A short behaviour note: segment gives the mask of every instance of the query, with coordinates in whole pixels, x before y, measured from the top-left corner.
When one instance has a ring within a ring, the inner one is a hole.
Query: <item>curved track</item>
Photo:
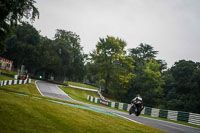
[[[128,115],[128,113],[126,113],[119,111],[114,110],[106,108],[93,105],[81,102],[74,100],[71,98],[64,92],[59,88],[58,88],[56,84],[54,84],[42,81],[37,81],[36,84],[37,88],[41,95],[46,96],[52,98],[68,101],[79,103],[83,104],[89,107],[94,108],[108,112],[115,114],[127,119],[141,124],[148,125],[153,127],[158,128],[167,132],[172,133],[200,133],[200,129],[183,125],[170,122],[153,119],[140,116],[141,117],[137,117],[132,115]]]

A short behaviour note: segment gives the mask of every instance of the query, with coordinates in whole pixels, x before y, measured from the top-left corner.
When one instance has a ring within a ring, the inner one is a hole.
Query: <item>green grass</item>
[[[136,133],[149,133],[153,132],[162,133],[163,131],[147,126],[141,125],[121,118],[115,117],[110,116],[95,112],[72,107],[55,103],[50,102],[43,99],[37,99],[31,96],[22,96],[11,93],[14,90],[27,93],[34,95],[38,95],[38,93],[33,90],[30,91],[30,89],[36,89],[30,83],[28,88],[21,86],[17,89],[18,88],[12,88],[0,90],[0,128],[1,132],[8,133],[21,133],[25,132],[32,133],[53,133],[57,132],[62,133],[68,132],[67,133],[112,133],[120,132],[118,133],[127,133],[131,132]]]
[[[13,80],[15,79],[4,75],[0,75],[0,80]]]
[[[99,94],[98,96],[97,92],[90,91],[84,90],[79,89],[71,87],[59,86],[64,92],[68,94],[71,98],[79,101],[88,103],[92,103],[93,102],[89,102],[87,99],[88,95],[99,98]]]
[[[16,85],[12,85],[2,86],[1,85],[0,90],[4,90],[12,92],[16,92],[25,94],[37,96],[41,96],[36,87],[35,84],[18,84]]]
[[[37,79],[33,79],[31,78],[32,83],[33,82],[37,81]]]
[[[6,70],[0,70],[4,73],[6,73],[12,75],[18,75],[18,72],[14,71]]]
[[[80,83],[79,83],[68,81],[68,84],[71,85],[85,88],[93,89],[98,90],[99,88],[92,86]]]

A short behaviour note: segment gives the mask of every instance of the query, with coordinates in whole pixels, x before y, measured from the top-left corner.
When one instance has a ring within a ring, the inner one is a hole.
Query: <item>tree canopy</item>
[[[12,35],[7,39],[6,44],[6,49],[7,49],[5,53],[0,56],[2,56],[9,59],[14,60],[14,65],[16,69],[21,67],[21,65],[25,65],[28,72],[33,74],[36,76],[41,74],[43,78],[48,79],[52,76],[58,81],[63,81],[66,79],[76,81],[82,81],[84,77],[85,70],[84,65],[84,55],[82,51],[82,47],[80,45],[80,40],[79,36],[74,33],[70,31],[61,30],[57,30],[55,36],[55,40],[51,40],[46,37],[41,36],[37,30],[31,25],[23,22],[22,24],[16,26],[14,30]]]
[[[112,36],[107,36],[107,38],[100,38],[99,41],[96,46],[96,51],[95,49],[91,55],[91,59],[97,68],[97,73],[99,81],[100,83],[104,85],[102,86],[105,90],[104,91],[105,94],[113,94],[116,96],[122,94],[123,94],[127,91],[126,89],[128,86],[130,81],[134,74],[130,72],[132,72],[134,67],[133,64],[133,59],[129,57],[126,56],[125,45],[126,47],[126,42],[118,38],[110,37]]]
[[[26,19],[31,19],[29,20],[34,21],[36,17],[39,17],[39,13],[38,9],[34,6],[35,2],[34,0],[1,0],[0,3],[0,23],[0,49],[0,53],[3,53],[5,50],[5,40],[8,36],[10,32],[12,27],[17,25],[18,22],[22,22],[21,21],[24,16]]]
[[[166,99],[165,108],[169,109],[180,110],[184,111],[195,112],[200,113],[199,109],[200,107],[199,101],[200,99],[200,67],[199,63],[196,63],[192,61],[181,60],[177,62],[176,62],[168,71],[164,73],[164,78],[166,82],[165,86],[164,84],[165,91],[165,95]]]

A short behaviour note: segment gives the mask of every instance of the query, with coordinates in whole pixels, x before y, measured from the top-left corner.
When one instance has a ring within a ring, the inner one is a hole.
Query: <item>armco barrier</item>
[[[167,119],[177,121],[177,119],[178,111],[174,111],[170,110],[168,111],[168,115]]]
[[[190,113],[189,115],[189,119],[188,123],[198,125],[200,125],[200,114]]]
[[[0,81],[0,86],[11,85],[18,84],[22,84],[31,83],[31,79],[27,79],[25,80],[4,80]]]
[[[168,114],[168,110],[162,110],[162,108],[159,112],[159,116],[158,117],[162,118],[166,118],[167,120]]]
[[[144,108],[141,113],[142,114],[148,115],[154,117],[166,118],[167,119],[177,121],[182,121],[187,122],[191,124],[200,125],[200,114],[191,113],[187,112],[178,111],[168,110],[159,109],[147,107],[144,107]],[[120,109],[122,110],[129,111],[129,110],[131,106],[131,104],[115,102],[108,102],[108,106],[114,108]],[[100,99],[90,96],[88,96],[87,99],[88,100],[92,102],[99,103],[100,103]]]

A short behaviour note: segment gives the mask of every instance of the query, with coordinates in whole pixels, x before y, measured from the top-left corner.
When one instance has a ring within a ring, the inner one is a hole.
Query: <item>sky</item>
[[[35,6],[37,7],[40,13],[39,19],[35,20],[33,25],[38,31],[39,29],[41,35],[46,36],[52,40],[57,29],[61,29],[74,32],[81,37],[81,45],[83,48],[84,53],[88,54],[90,52],[95,49],[95,47],[100,38],[105,38],[107,35],[122,38],[127,44],[126,49],[134,48],[138,47],[140,43],[145,43],[154,47],[154,50],[159,51],[157,58],[164,60],[170,68],[175,62],[183,59],[187,60],[191,60],[195,62],[200,62],[200,0],[36,0]]]

